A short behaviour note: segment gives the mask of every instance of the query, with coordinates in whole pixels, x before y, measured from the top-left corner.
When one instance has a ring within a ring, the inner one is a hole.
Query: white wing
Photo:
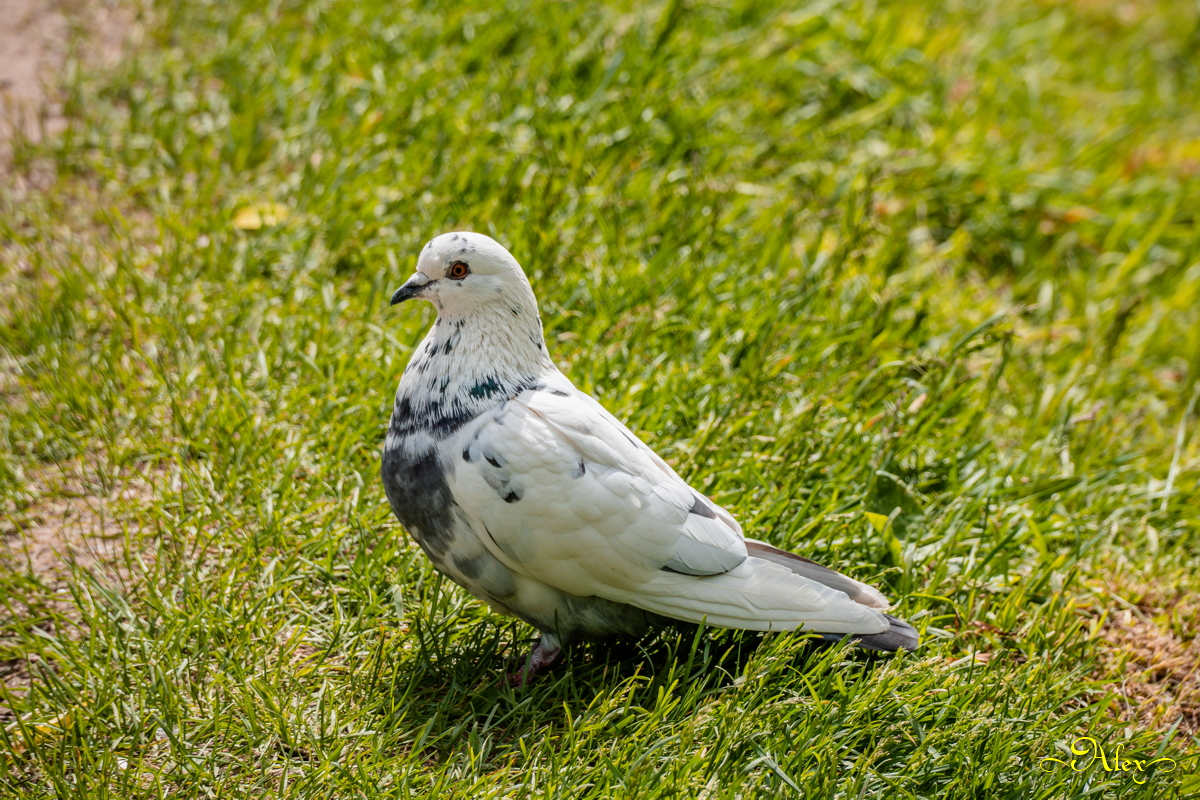
[[[888,627],[882,616],[832,589],[764,559],[749,558],[741,529],[729,514],[691,489],[669,466],[592,398],[575,390],[562,375],[552,375],[540,389],[527,391],[466,427],[455,442],[460,451],[450,485],[454,497],[493,554],[517,572],[574,595],[595,595],[680,619],[758,630],[811,627],[828,632],[875,633]]]

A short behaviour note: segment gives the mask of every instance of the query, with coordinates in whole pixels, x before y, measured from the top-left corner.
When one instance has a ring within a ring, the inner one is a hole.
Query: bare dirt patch
[[[117,62],[136,17],[127,3],[115,3],[110,0],[0,0],[0,177],[5,174],[12,155],[12,141],[18,136],[34,142],[61,132],[66,124],[58,88],[71,48],[73,35],[77,30],[86,36],[87,46],[82,59],[85,68],[100,68]]]
[[[0,623],[6,613],[50,632],[65,621],[77,622],[79,615],[72,596],[71,583],[83,571],[91,573],[99,582],[118,590],[128,585],[130,578],[127,542],[139,531],[138,512],[152,500],[156,475],[147,468],[122,477],[105,493],[87,478],[80,463],[74,462],[38,475],[29,483],[28,490],[35,502],[21,510],[10,509],[0,520],[0,569],[29,577],[27,594],[7,597],[6,608],[0,606]],[[24,693],[30,682],[30,665],[22,658],[5,658],[5,634],[0,625],[0,723],[13,714],[3,699]]]
[[[0,533],[6,534],[0,541],[9,559],[14,558],[33,574],[48,579],[65,577],[69,572],[69,564],[87,570],[111,562],[120,552],[119,546],[127,532],[134,533],[137,529],[136,515],[129,513],[148,503],[153,494],[152,477],[148,471],[126,475],[106,493],[85,476],[79,462],[73,462],[60,469],[49,470],[35,477],[28,486],[29,493],[40,499],[21,513],[19,522],[6,531],[0,522]]]
[[[128,578],[120,557],[127,530],[114,510],[149,498],[146,476],[133,476],[114,491],[101,496],[83,481],[78,464],[59,470],[48,470],[30,482],[31,504],[21,509],[0,507],[0,569],[10,574],[14,588],[25,580],[27,590],[8,595],[0,607],[0,722],[13,714],[7,704],[30,684],[30,665],[13,650],[4,629],[10,624],[35,625],[51,631],[58,620],[72,618],[69,578],[72,566],[95,571],[118,584]],[[0,182],[9,183],[19,198],[52,184],[53,168],[35,164],[18,175],[10,174],[15,141],[35,142],[60,133],[65,127],[61,89],[73,42],[87,41],[77,61],[84,69],[103,68],[117,61],[136,18],[130,4],[103,0],[0,0]],[[0,363],[0,406],[20,407],[25,401],[16,378],[16,362]],[[11,253],[11,243],[0,243],[0,277]],[[30,265],[16,259],[16,274],[28,273]],[[0,301],[0,313],[8,307]]]

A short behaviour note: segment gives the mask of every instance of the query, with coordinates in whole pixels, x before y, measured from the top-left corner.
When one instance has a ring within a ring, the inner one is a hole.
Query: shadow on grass
[[[710,628],[681,622],[638,639],[617,638],[568,644],[559,662],[522,689],[509,687],[505,676],[517,669],[536,639],[527,638],[525,626],[481,622],[470,637],[448,645],[435,626],[416,622],[412,629],[418,653],[405,665],[408,675],[394,675],[392,695],[386,706],[396,711],[388,721],[394,734],[428,759],[442,760],[460,747],[462,735],[492,736],[494,742],[511,742],[550,726],[560,725],[612,706],[653,708],[670,696],[681,714],[691,715],[711,697],[735,689],[758,659],[773,670],[785,665],[794,675],[825,671],[849,657],[856,666],[848,671],[861,678],[889,656],[798,633],[771,634]]]

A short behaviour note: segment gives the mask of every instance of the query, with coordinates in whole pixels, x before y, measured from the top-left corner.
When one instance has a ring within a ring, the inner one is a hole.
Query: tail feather
[[[919,637],[915,628],[908,623],[892,615],[884,613],[883,615],[889,623],[889,629],[881,633],[871,634],[825,634],[824,638],[836,641],[848,636],[854,640],[858,646],[874,651],[891,653],[901,649],[911,652],[915,650],[919,642]]]
[[[854,580],[804,557],[774,547],[766,543],[746,538],[747,551],[752,555],[785,566],[795,573],[845,593],[851,600],[874,609],[885,610],[890,606],[881,593],[872,587]],[[881,614],[889,624],[888,629],[879,633],[857,634],[826,633],[823,637],[834,642],[850,635],[862,648],[883,652],[893,652],[898,649],[909,651],[915,650],[919,642],[918,632],[910,624],[890,614]]]
[[[886,600],[877,590],[809,560],[752,539],[746,539],[749,558],[729,572],[700,577],[665,571],[637,590],[608,598],[671,618],[729,628],[764,631],[800,629],[820,634],[827,640],[836,641],[849,637],[863,648],[882,652],[913,651],[919,643],[918,632],[908,623],[882,610],[888,607]]]
[[[752,556],[734,569],[718,575],[699,577],[662,571],[650,582],[631,592],[625,592],[608,598],[676,619],[738,629],[763,631],[803,629],[815,632],[858,635],[883,634],[889,629],[882,612],[851,600],[845,593],[796,573],[772,561]]]

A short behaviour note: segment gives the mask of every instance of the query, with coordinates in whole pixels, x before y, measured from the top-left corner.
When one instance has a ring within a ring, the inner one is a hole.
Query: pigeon
[[[832,640],[850,637],[863,647],[880,651],[913,650],[919,641],[915,628],[886,612],[889,604],[878,590],[805,558],[745,536],[733,515],[691,487],[640,438],[558,370],[547,352],[537,301],[523,269],[509,251],[486,234],[453,231],[434,238],[420,252],[415,273],[391,297],[391,306],[415,297],[434,304],[437,318],[406,366],[398,386],[383,451],[381,473],[387,499],[397,518],[440,572],[501,613],[521,619],[538,630],[541,636],[512,682],[519,686],[554,663],[568,641],[623,635],[636,636],[675,621],[751,631],[805,630]]]

